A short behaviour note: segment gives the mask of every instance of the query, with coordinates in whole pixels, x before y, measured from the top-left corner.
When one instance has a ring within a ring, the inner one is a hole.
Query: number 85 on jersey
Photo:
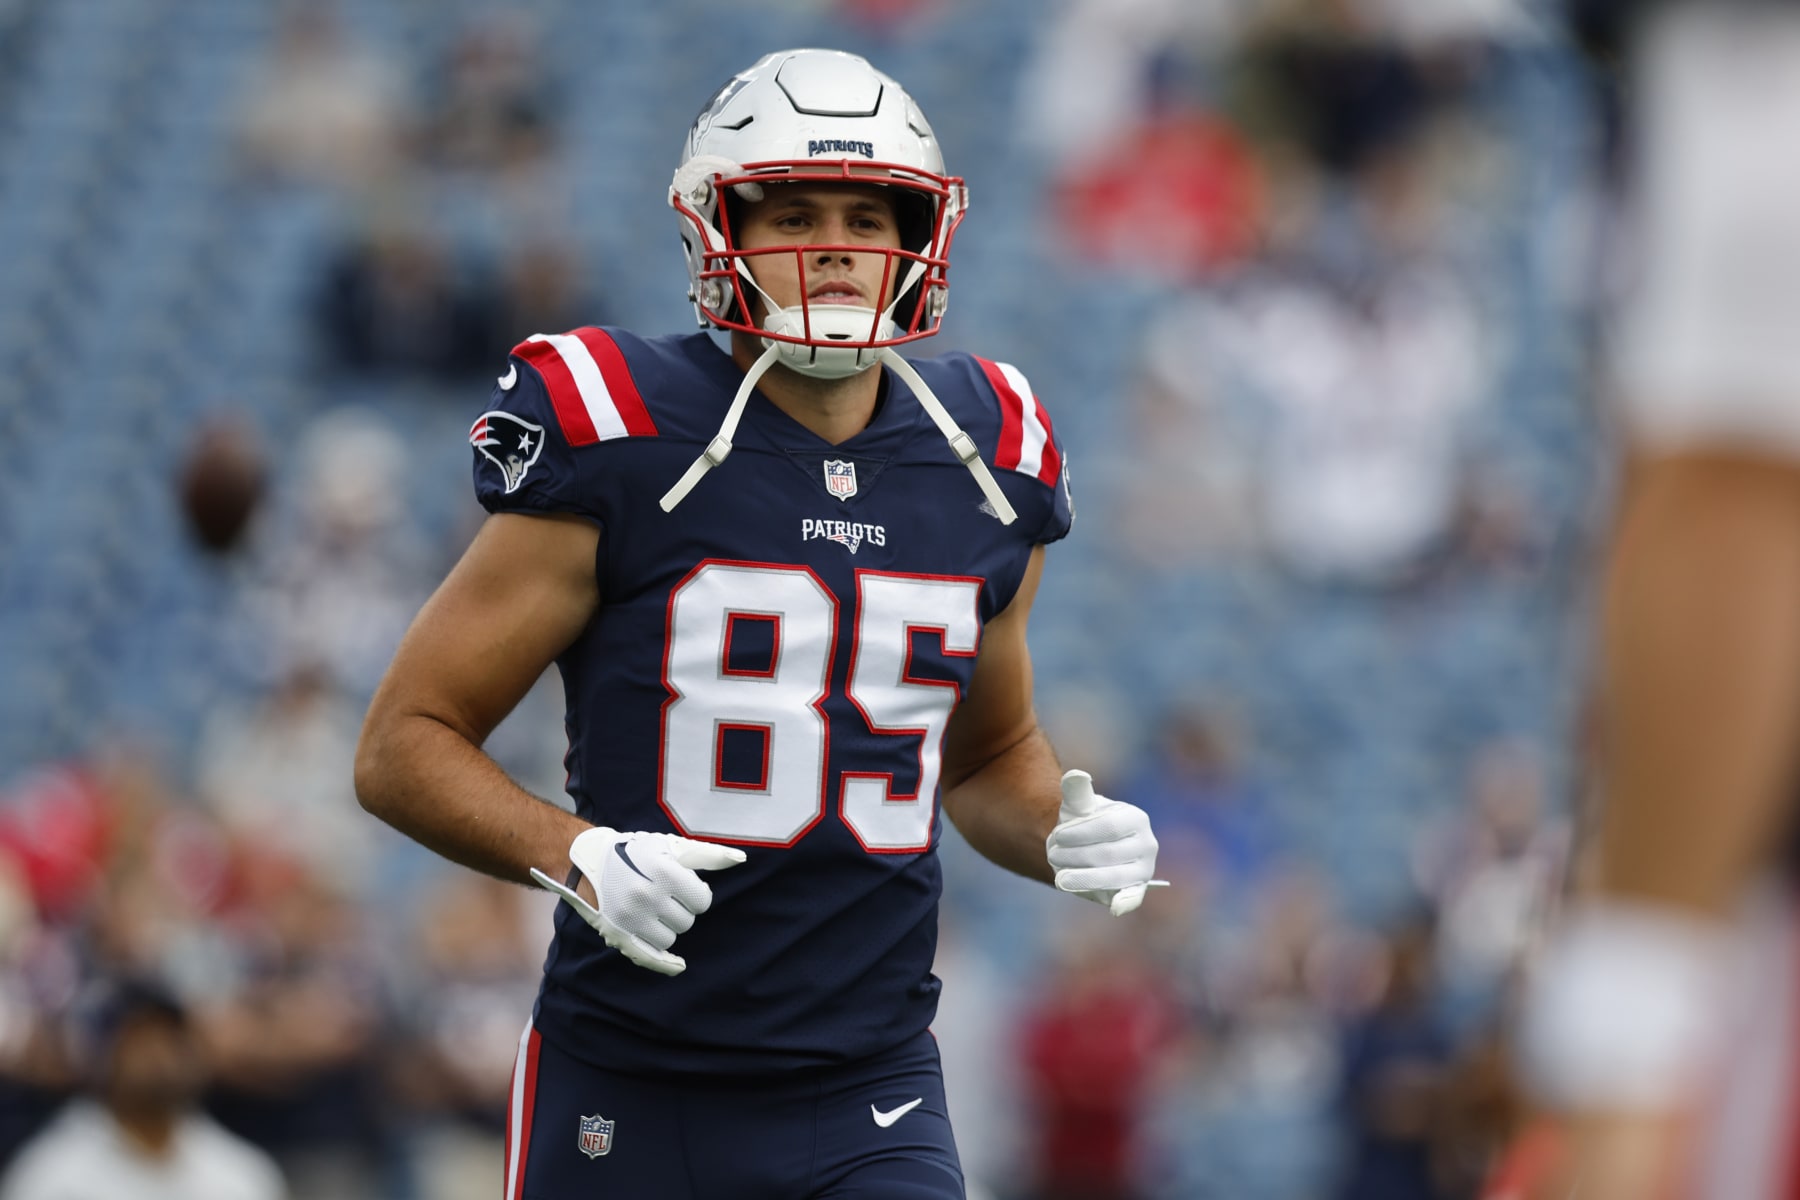
[[[831,721],[827,706],[838,648],[839,600],[809,568],[710,560],[702,563],[671,592],[663,680],[670,696],[662,711],[660,801],[680,832],[691,837],[790,846],[816,825],[826,810]],[[910,739],[916,747],[919,781],[912,795],[896,794],[892,771],[843,769],[839,794],[842,820],[866,850],[879,853],[921,852],[930,844],[944,733],[961,693],[956,682],[915,677],[911,654],[915,630],[935,634],[945,657],[974,659],[980,641],[979,579],[858,571],[846,696],[877,738]],[[763,760],[760,780],[727,782],[722,770],[726,739],[734,735],[760,739]],[[772,625],[774,643],[765,663],[734,666],[731,639],[747,620]]]

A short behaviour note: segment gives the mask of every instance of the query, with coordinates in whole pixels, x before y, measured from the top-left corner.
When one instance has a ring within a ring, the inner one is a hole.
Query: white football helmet
[[[937,333],[946,309],[948,249],[969,200],[962,179],[945,175],[937,142],[919,108],[898,84],[859,57],[834,50],[804,49],[771,53],[727,83],[704,107],[691,129],[668,195],[680,221],[693,301],[700,324],[760,336],[765,352],[747,371],[715,437],[659,502],[669,512],[730,455],[737,426],[756,381],[778,361],[795,371],[818,378],[847,378],[883,362],[906,383],[1004,524],[1017,516],[972,440],[957,424],[913,367],[892,348]],[[745,251],[734,242],[732,203],[761,200],[764,183],[797,180],[889,186],[899,224],[900,249],[877,249],[867,245],[781,246]],[[815,250],[886,255],[881,294],[895,297],[885,308],[809,303],[805,260]],[[800,268],[800,304],[780,308],[754,278],[752,260],[767,255],[794,255]],[[766,311],[761,326],[755,325],[749,290],[762,297]]]
[[[789,368],[815,377],[839,378],[865,371],[881,360],[880,349],[936,334],[946,308],[948,248],[968,202],[963,180],[946,175],[937,141],[918,106],[896,82],[856,55],[819,48],[770,53],[722,87],[700,112],[690,131],[670,191],[670,202],[679,217],[695,311],[701,325],[754,334]],[[755,281],[752,260],[768,254],[798,254],[793,246],[746,251],[735,246],[731,201],[761,199],[763,182],[797,175],[892,187],[901,228],[901,249],[872,251],[866,246],[805,248],[887,254],[885,285],[892,285],[893,301],[884,309],[807,303],[804,256],[801,260],[802,302],[779,309]],[[760,327],[753,323],[748,288],[763,296],[767,311]]]

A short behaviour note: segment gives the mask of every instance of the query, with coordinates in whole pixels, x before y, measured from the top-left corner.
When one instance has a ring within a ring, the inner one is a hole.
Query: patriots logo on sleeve
[[[504,491],[509,494],[517,490],[538,458],[544,442],[545,432],[543,427],[502,411],[488,411],[479,417],[470,430],[469,439],[471,446],[501,471],[505,484]]]

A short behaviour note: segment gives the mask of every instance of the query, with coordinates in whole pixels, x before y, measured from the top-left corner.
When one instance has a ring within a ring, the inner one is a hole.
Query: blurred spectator
[[[417,953],[402,986],[402,1003],[409,1018],[391,1082],[395,1098],[423,1123],[412,1139],[409,1158],[423,1194],[434,1200],[487,1200],[503,1191],[502,1169],[508,1098],[521,1027],[533,1004],[552,900],[490,877],[451,867],[426,888],[413,916],[413,936],[407,940]]]
[[[1022,1174],[1019,1115],[1021,1105],[1019,1067],[1008,1038],[1021,1004],[1017,979],[1002,971],[959,921],[953,905],[941,908],[937,953],[932,972],[944,985],[932,1030],[939,1046],[945,1080],[945,1091],[964,1176],[971,1186],[1002,1195],[1014,1195]]]
[[[1258,473],[1250,450],[1253,434],[1237,395],[1219,366],[1231,360],[1212,353],[1213,341],[1223,335],[1217,298],[1209,293],[1172,301],[1146,332],[1137,357],[1141,364],[1131,407],[1131,471],[1121,487],[1129,512],[1119,532],[1138,569],[1175,571],[1248,553],[1257,543],[1255,504]]]
[[[76,1080],[59,1016],[68,1010],[78,984],[78,963],[70,943],[38,919],[27,876],[9,852],[0,851],[0,1168],[50,1119]]]
[[[1250,7],[1255,18],[1251,27],[1304,36],[1319,36],[1323,32],[1338,39],[1377,38],[1418,48],[1473,43],[1505,43],[1540,37],[1553,22],[1543,6],[1531,0],[1262,0]]]
[[[502,258],[494,284],[499,306],[496,328],[498,338],[482,349],[482,367],[503,361],[510,347],[535,333],[610,323],[610,317],[601,300],[591,295],[579,260],[569,254],[567,245],[539,236],[525,236]]]
[[[1438,926],[1440,968],[1452,1003],[1471,1010],[1458,1016],[1473,1017],[1487,1011],[1525,959],[1560,890],[1569,852],[1568,822],[1545,814],[1544,762],[1535,747],[1514,741],[1497,741],[1481,748],[1471,759],[1466,807],[1423,829],[1413,848],[1416,879],[1441,910]]]
[[[1236,106],[1260,142],[1295,145],[1324,170],[1335,175],[1354,175],[1383,153],[1410,140],[1433,110],[1434,90],[1421,62],[1390,38],[1360,28],[1354,6],[1311,5],[1330,12],[1292,19],[1291,25],[1269,18],[1254,32],[1235,67]]]
[[[1546,23],[1529,0],[1069,0],[1049,23],[1024,69],[1019,107],[1028,138],[1059,167],[1090,158],[1166,108],[1171,80],[1189,75],[1192,94],[1203,94],[1238,72],[1261,50],[1274,46],[1300,72],[1286,81],[1309,91],[1311,118],[1321,126],[1376,132],[1384,118],[1397,117],[1432,77],[1455,65],[1445,56],[1465,49],[1542,38]],[[1136,159],[1134,177],[1155,169],[1159,155]]]
[[[1488,380],[1484,336],[1467,294],[1449,278],[1397,275],[1379,282],[1359,300],[1306,286],[1275,286],[1253,326],[1243,330],[1255,345],[1244,347],[1274,422],[1266,449],[1263,515],[1270,548],[1278,560],[1307,579],[1370,583],[1403,583],[1450,534],[1459,511],[1464,427]],[[1276,344],[1287,346],[1286,356],[1270,356]]]
[[[1121,137],[1157,105],[1170,59],[1214,43],[1237,26],[1240,13],[1256,0],[1070,0],[1042,27],[1044,32],[1022,72],[1019,108],[1026,138],[1060,167],[1089,157]],[[1154,167],[1154,158],[1139,164],[1138,171]]]
[[[1514,44],[1540,41],[1555,29],[1553,17],[1546,7],[1531,0],[1364,0],[1375,20],[1406,44],[1424,47],[1473,43]]]
[[[1436,1200],[1447,1195],[1435,1153],[1446,1096],[1453,1047],[1434,1017],[1430,996],[1433,934],[1427,923],[1419,922],[1405,927],[1390,940],[1388,979],[1376,1008],[1350,1025],[1344,1036],[1342,1098],[1350,1144],[1346,1175],[1338,1194],[1341,1200]]]
[[[1236,130],[1213,110],[1212,61],[1202,57],[1198,32],[1220,22],[1230,0],[1208,4],[1132,0],[1100,6],[1078,2],[1067,7],[1028,73],[1024,106],[1027,126],[1054,157],[1048,191],[1059,241],[1095,264],[1171,282],[1190,281],[1241,258],[1255,248],[1264,189],[1255,155]],[[1080,89],[1066,86],[1071,77],[1083,81]]]
[[[1167,714],[1153,750],[1119,794],[1149,812],[1161,846],[1159,860],[1168,868],[1206,882],[1214,900],[1241,919],[1281,852],[1278,835],[1270,820],[1265,799],[1239,773],[1244,754],[1242,733],[1220,705],[1177,706]]]
[[[1093,262],[1175,281],[1191,280],[1244,257],[1255,245],[1262,185],[1253,157],[1230,126],[1198,109],[1157,113],[1137,123],[1092,156],[1071,161],[1052,185],[1059,220],[1072,247]],[[1153,164],[1154,180],[1143,178],[1144,164]]]
[[[355,374],[422,379],[461,378],[478,373],[505,351],[500,300],[489,288],[475,286],[457,264],[452,246],[411,212],[384,211],[336,251],[321,282],[317,300],[318,323],[327,363],[334,370]]]
[[[178,804],[167,788],[159,762],[142,752],[115,749],[91,761],[57,767],[38,778],[55,784],[28,784],[3,811],[29,833],[15,841],[10,828],[0,839],[23,866],[19,878],[30,889],[37,919],[13,927],[18,940],[4,943],[8,965],[29,965],[27,1002],[44,1011],[67,1011],[86,972],[153,977],[185,989],[184,959],[197,945],[196,931],[215,913],[225,890],[228,867],[224,841],[203,814]]]
[[[168,994],[142,983],[123,983],[107,998],[89,1030],[88,1068],[94,1099],[74,1102],[21,1153],[0,1187],[5,1200],[273,1200],[286,1195],[280,1172],[266,1154],[216,1125],[194,1108],[206,1076],[200,1047],[185,1010]]]
[[[18,872],[37,911],[53,921],[76,917],[104,868],[113,822],[106,790],[94,768],[77,763],[43,767],[19,780],[7,793],[0,808],[0,848],[4,849],[9,865]]]
[[[358,699],[370,694],[413,614],[425,598],[429,551],[404,505],[408,449],[389,420],[369,410],[345,407],[315,417],[294,449],[294,487],[285,522],[269,524],[258,544],[243,598],[247,628],[243,633],[253,673],[272,685],[302,667],[323,667],[333,688]]]
[[[1157,466],[1133,476],[1134,506],[1154,528],[1183,475],[1165,460],[1200,448],[1200,476],[1218,492],[1215,509],[1253,511],[1272,559],[1309,581],[1388,585],[1408,582],[1450,543],[1465,509],[1468,430],[1494,385],[1498,346],[1461,275],[1436,249],[1444,183],[1433,142],[1414,140],[1372,157],[1348,187],[1335,185],[1301,162],[1277,177],[1284,194],[1270,205],[1270,245],[1282,253],[1171,310],[1146,338],[1153,396],[1164,397],[1162,416],[1142,433],[1144,460]],[[1197,430],[1180,429],[1183,402],[1201,405],[1211,447],[1194,442]]]
[[[222,1125],[277,1155],[299,1200],[370,1196],[385,1127],[376,1086],[381,987],[366,945],[370,932],[360,915],[288,854],[292,836],[274,827],[234,841],[207,811],[170,792],[155,761],[142,755],[116,754],[68,775],[85,782],[39,798],[41,828],[86,830],[71,844],[88,846],[93,870],[56,875],[62,915],[46,937],[32,937],[0,958],[0,994],[27,1039],[33,1012],[69,1014],[81,979],[156,979],[182,998],[211,1069],[208,1105]],[[0,1069],[39,1093],[57,1088],[56,1065],[26,1042]],[[177,1190],[156,1195],[209,1195]],[[64,1033],[81,1034],[79,1021]]]
[[[406,116],[398,83],[404,76],[396,65],[351,42],[340,24],[334,4],[317,0],[290,0],[283,7],[273,48],[241,109],[239,139],[241,153],[251,172],[283,182],[358,189],[371,185],[391,173],[402,160]]]
[[[1445,1114],[1439,1126],[1439,1143],[1435,1157],[1449,1194],[1460,1196],[1491,1195],[1506,1200],[1508,1179],[1517,1190],[1510,1200],[1521,1200],[1534,1193],[1523,1185],[1539,1168],[1546,1148],[1541,1132],[1535,1128],[1522,1081],[1517,1077],[1511,1045],[1509,1012],[1507,1019],[1491,1021],[1463,1047],[1452,1067],[1448,1081]]]
[[[1158,1098],[1155,1158],[1169,1185],[1155,1194],[1174,1200],[1236,1200],[1241,1197],[1293,1200],[1318,1196],[1331,1175],[1333,1147],[1329,1135],[1338,1052],[1333,1021],[1338,975],[1349,973],[1335,960],[1350,959],[1354,941],[1338,926],[1321,879],[1310,871],[1291,867],[1267,879],[1247,926],[1215,928],[1201,948],[1198,995],[1203,1022],[1190,1030],[1190,1059]]]
[[[1029,1193],[1035,1200],[1131,1200],[1144,1194],[1140,1186],[1143,1122],[1158,1064],[1175,1040],[1179,1026],[1170,986],[1134,945],[1110,926],[1090,922],[1087,928],[1066,938],[1052,976],[1039,985],[1021,1020],[1029,1117],[1030,1167],[1036,1177]]]
[[[223,1124],[276,1155],[297,1200],[336,1200],[377,1195],[393,1117],[380,1092],[384,1038],[382,989],[363,920],[338,894],[272,848],[251,848],[237,914],[238,985],[197,1005],[196,1020],[216,1064],[216,1084],[207,1099],[210,1110]]]
[[[550,153],[555,99],[546,92],[542,55],[533,30],[519,14],[501,13],[470,25],[451,42],[428,108],[433,117],[426,129],[423,148],[426,161],[438,167],[497,175],[529,167]]]
[[[249,706],[236,701],[219,707],[207,719],[196,752],[196,770],[203,799],[237,837],[249,842],[276,845],[347,895],[364,895],[377,849],[351,788],[351,772],[360,724],[359,708],[331,689],[329,677],[319,666],[300,663],[271,691]]]
[[[835,0],[837,11],[844,19],[857,25],[872,35],[893,38],[920,28],[946,8],[942,0]]]

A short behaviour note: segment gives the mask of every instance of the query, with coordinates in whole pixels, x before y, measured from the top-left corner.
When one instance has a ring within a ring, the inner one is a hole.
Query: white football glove
[[[1137,910],[1150,886],[1166,886],[1166,882],[1153,879],[1158,848],[1147,814],[1136,806],[1097,795],[1087,772],[1072,769],[1061,778],[1062,798],[1058,823],[1046,840],[1047,859],[1055,872],[1055,887],[1106,906],[1115,917]]]
[[[539,885],[563,898],[613,947],[635,964],[671,977],[685,970],[685,959],[668,951],[676,936],[691,928],[697,915],[708,910],[713,892],[696,871],[723,869],[743,862],[747,856],[738,849],[662,833],[640,832],[620,833],[608,827],[593,827],[576,836],[568,852],[569,859],[593,885],[599,906],[591,906],[576,892],[533,867],[531,874]]]

